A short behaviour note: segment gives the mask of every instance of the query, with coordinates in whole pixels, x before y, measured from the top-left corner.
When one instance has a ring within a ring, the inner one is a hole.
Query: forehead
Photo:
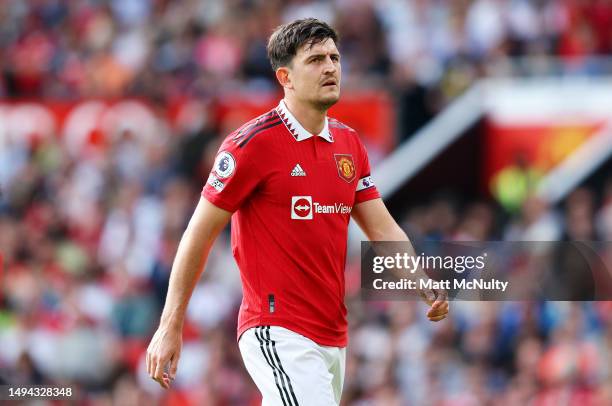
[[[312,46],[308,43],[301,46],[297,51],[296,56],[301,57],[307,57],[311,55],[320,54],[326,55],[331,54],[340,54],[333,39],[328,38],[321,42],[316,43]]]

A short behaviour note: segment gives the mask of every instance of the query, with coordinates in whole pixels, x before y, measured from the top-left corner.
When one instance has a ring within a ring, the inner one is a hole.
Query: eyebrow
[[[317,54],[313,54],[308,56],[306,59],[309,60],[314,58],[323,57],[327,55],[326,53],[319,53]],[[331,57],[336,56],[339,58],[340,58],[340,54],[335,52],[329,54]]]

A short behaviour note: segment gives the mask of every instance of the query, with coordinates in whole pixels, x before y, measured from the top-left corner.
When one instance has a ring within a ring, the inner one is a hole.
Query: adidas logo
[[[304,171],[300,165],[301,164],[296,164],[292,171],[291,172],[291,176],[306,176],[306,172]]]

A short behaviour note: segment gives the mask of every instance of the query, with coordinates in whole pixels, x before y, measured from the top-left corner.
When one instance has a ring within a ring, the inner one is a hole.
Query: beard
[[[326,111],[338,102],[339,98],[339,91],[338,93],[330,94],[315,99],[310,102],[317,110],[322,111]]]

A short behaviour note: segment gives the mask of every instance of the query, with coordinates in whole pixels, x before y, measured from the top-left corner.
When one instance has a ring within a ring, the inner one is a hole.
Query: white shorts
[[[280,326],[260,326],[246,330],[239,339],[239,346],[245,366],[263,396],[262,406],[322,406],[339,405],[344,381],[346,354],[345,348],[322,346],[299,334]]]

